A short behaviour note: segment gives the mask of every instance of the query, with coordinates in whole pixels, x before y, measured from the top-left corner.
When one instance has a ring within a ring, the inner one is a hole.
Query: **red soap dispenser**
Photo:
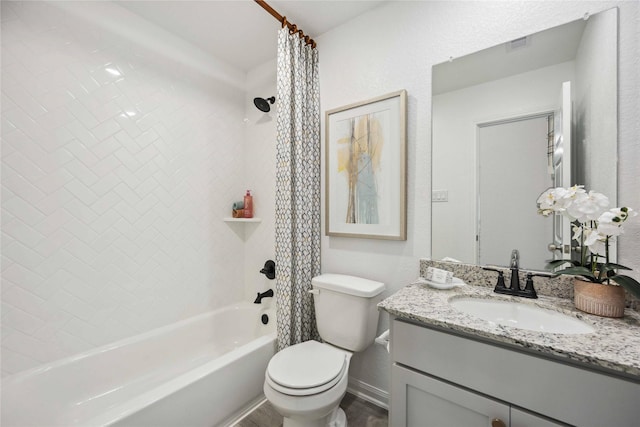
[[[247,190],[246,194],[244,197],[244,217],[247,218],[252,218],[253,216],[253,199],[250,190]]]

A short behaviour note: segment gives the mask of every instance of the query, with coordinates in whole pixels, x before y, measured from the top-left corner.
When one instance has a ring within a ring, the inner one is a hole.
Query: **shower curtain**
[[[278,37],[277,72],[277,123],[276,196],[275,207],[276,236],[275,241],[278,350],[294,344],[312,339],[318,339],[312,295],[308,292],[311,288],[311,279],[320,273],[320,122],[318,52],[285,27],[280,30]]]

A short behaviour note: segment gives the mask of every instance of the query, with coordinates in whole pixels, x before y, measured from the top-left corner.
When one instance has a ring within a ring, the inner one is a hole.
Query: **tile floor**
[[[340,405],[347,417],[348,427],[388,427],[388,411],[347,392]],[[237,427],[282,427],[283,418],[272,408],[267,400],[246,417],[234,426]]]

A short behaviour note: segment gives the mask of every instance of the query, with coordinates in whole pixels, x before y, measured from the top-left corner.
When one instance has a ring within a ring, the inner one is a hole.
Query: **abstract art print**
[[[326,172],[326,235],[332,236],[368,238],[395,240],[406,240],[406,91],[402,90],[362,102],[326,111]]]

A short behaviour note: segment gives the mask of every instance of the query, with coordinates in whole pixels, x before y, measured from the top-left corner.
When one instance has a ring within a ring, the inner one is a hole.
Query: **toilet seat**
[[[326,344],[322,344],[316,341],[307,341],[287,348],[277,353],[268,364],[265,377],[266,381],[273,389],[285,394],[295,396],[307,396],[323,392],[335,386],[345,374],[348,368],[348,361],[347,354],[343,351]]]

